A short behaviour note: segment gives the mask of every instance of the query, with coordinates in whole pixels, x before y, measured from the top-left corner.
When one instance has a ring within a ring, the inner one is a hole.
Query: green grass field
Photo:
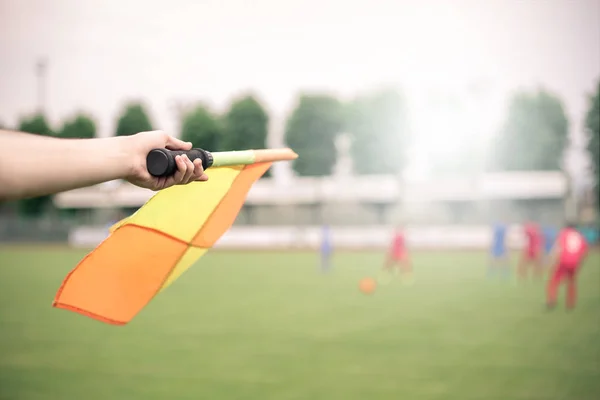
[[[348,253],[336,255],[334,274],[319,274],[314,253],[212,252],[157,298],[126,327],[109,326],[67,311],[51,308],[51,302],[64,276],[84,254],[80,251],[21,247],[0,249],[0,399],[114,400],[157,399],[317,399],[338,400],[366,399],[549,400],[591,400],[600,398],[600,256],[593,254],[580,277],[579,307],[569,314],[562,306],[553,312],[544,311],[544,283],[486,280],[484,253],[421,253],[414,255],[417,283],[406,287],[397,280],[378,288],[372,297],[357,291],[359,278],[376,274],[383,258],[381,253]]]

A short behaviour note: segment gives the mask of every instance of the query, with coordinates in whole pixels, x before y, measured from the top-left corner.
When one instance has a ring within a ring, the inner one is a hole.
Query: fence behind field
[[[239,226],[231,229],[220,238],[215,247],[226,249],[315,249],[320,246],[322,238],[322,228],[318,226],[273,226],[249,227]],[[440,225],[436,226],[407,227],[405,233],[409,247],[426,249],[431,248],[484,249],[490,245],[492,231],[490,227],[482,225],[472,226],[450,225]],[[340,226],[330,228],[332,242],[334,247],[349,249],[374,249],[385,248],[389,245],[393,232],[389,227],[379,226]],[[72,231],[69,237],[69,242],[72,246],[81,247],[93,247],[106,238],[108,232],[106,228],[98,227],[81,227]],[[523,246],[524,238],[520,226],[511,226],[508,231],[507,243],[510,248],[519,248]]]
[[[0,243],[36,242],[37,243],[66,243],[69,239],[70,232],[78,226],[77,222],[61,218],[43,218],[29,219],[19,218],[12,216],[4,216],[0,218]]]
[[[76,247],[94,247],[107,237],[110,224],[94,225],[86,225],[62,219],[25,220],[13,218],[1,218],[0,223],[0,243],[64,243]],[[292,249],[319,248],[322,238],[322,227],[318,225],[274,225],[258,226],[241,224],[232,226],[215,245],[219,248]],[[488,247],[491,240],[492,230],[491,226],[482,224],[473,225],[461,224],[438,224],[434,225],[407,225],[406,232],[408,244],[415,248],[466,248],[483,249]],[[392,233],[391,226],[375,225],[333,225],[331,229],[331,239],[335,247],[355,249],[368,248],[382,248],[388,246]],[[521,225],[515,224],[508,229],[507,243],[510,248],[519,248],[525,243]],[[580,228],[590,243],[598,243],[599,237],[598,228]]]

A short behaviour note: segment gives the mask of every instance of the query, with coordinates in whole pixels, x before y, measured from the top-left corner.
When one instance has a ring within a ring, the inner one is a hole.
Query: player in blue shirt
[[[542,232],[544,241],[544,254],[546,259],[549,257],[552,249],[556,240],[558,233],[556,229],[550,226],[545,226],[547,227],[544,227]]]
[[[492,275],[500,271],[505,277],[509,274],[508,254],[506,246],[506,235],[507,229],[506,225],[497,222],[493,227],[493,231],[490,252],[490,260],[488,272],[488,276]]]
[[[322,227],[321,243],[320,247],[321,261],[321,268],[322,272],[329,272],[331,269],[331,258],[333,251],[333,247],[330,228],[327,224]]]

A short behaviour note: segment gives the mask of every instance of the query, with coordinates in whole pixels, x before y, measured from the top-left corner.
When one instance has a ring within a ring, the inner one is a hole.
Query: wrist
[[[114,144],[112,152],[114,156],[112,162],[119,166],[118,171],[118,179],[127,179],[132,176],[135,175],[137,159],[134,149],[135,149],[131,136],[118,136],[112,138],[111,144]]]

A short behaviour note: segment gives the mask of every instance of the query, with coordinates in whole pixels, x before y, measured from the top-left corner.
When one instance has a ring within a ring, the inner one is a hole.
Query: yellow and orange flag
[[[171,284],[214,245],[217,240],[230,228],[240,210],[251,187],[268,169],[273,162],[259,162],[254,164],[227,166],[208,169],[209,180],[205,182],[194,182],[187,185],[174,186],[158,192],[134,214],[113,226],[109,237],[90,253],[68,274],[57,293],[52,306],[76,312],[109,324],[125,325],[159,293]]]

